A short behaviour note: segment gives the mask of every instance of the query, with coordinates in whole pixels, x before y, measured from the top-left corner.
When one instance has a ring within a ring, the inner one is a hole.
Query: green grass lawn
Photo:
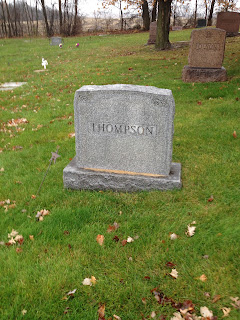
[[[148,39],[147,32],[123,35],[93,36],[65,39],[63,49],[49,45],[48,39],[0,39],[0,83],[12,81],[26,81],[26,85],[11,91],[0,92],[0,185],[1,217],[0,240],[4,243],[8,242],[8,234],[14,229],[25,238],[22,245],[0,246],[1,275],[0,288],[1,301],[0,319],[70,319],[97,320],[99,304],[105,304],[105,319],[113,319],[114,314],[125,320],[149,319],[152,311],[156,313],[155,319],[170,319],[176,311],[170,302],[158,303],[151,290],[161,292],[178,303],[190,300],[195,304],[196,315],[200,315],[200,307],[207,306],[219,320],[223,317],[222,307],[232,308],[228,319],[240,319],[240,312],[231,305],[231,297],[239,296],[240,179],[240,37],[227,38],[223,65],[228,72],[228,81],[223,83],[183,83],[181,79],[182,68],[187,64],[188,47],[158,52],[153,47],[144,45]],[[64,168],[75,155],[75,140],[68,135],[74,132],[73,101],[75,91],[83,85],[102,85],[117,83],[154,86],[172,90],[176,105],[173,160],[182,164],[183,190],[130,193],[79,191],[72,191],[63,189],[62,172]],[[61,157],[51,167],[36,199],[31,198],[36,194],[47,169],[52,152],[56,151],[58,146]],[[189,40],[191,30],[171,32],[170,37],[172,42]],[[196,220],[196,231],[193,237],[186,237],[187,225]],[[43,208],[51,212],[42,221],[36,221],[35,215]],[[10,120],[26,118],[28,122],[14,127],[8,126]],[[83,286],[82,281],[93,276],[98,280],[94,286]],[[46,72],[34,72],[44,68],[40,65],[43,56],[49,63]],[[123,247],[121,241],[129,236],[139,238]],[[105,236],[104,244],[100,246],[96,240],[98,233]],[[111,233],[106,231],[115,221],[120,227]],[[169,274],[174,267],[178,272],[178,278],[174,279]],[[65,295],[73,289],[77,289],[73,297]],[[176,240],[169,239],[172,232],[179,236]],[[165,265],[169,262],[176,265],[171,268]],[[206,281],[199,280],[202,275],[207,277]],[[113,240],[114,236],[120,238],[119,243]],[[221,295],[217,301],[212,300],[217,295]],[[232,137],[235,130],[238,137]],[[208,201],[212,194],[214,201]]]

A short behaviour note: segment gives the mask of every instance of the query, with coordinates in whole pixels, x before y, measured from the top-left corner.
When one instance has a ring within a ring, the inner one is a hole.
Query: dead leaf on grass
[[[121,244],[122,242],[122,246],[125,246],[127,244],[127,240],[125,239],[123,240],[122,240]]]
[[[23,316],[27,313],[27,310],[23,309],[21,312]]]
[[[222,313],[224,313],[223,318],[226,317],[228,317],[231,310],[231,308],[224,307],[220,309],[224,312]]]
[[[212,300],[212,303],[216,303],[217,301],[221,299],[221,295],[215,295]]]
[[[202,282],[206,282],[207,280],[207,278],[205,274],[202,274],[198,279],[202,281]]]
[[[29,238],[32,242],[34,239],[34,235],[29,235]]]
[[[84,285],[92,286],[92,282],[90,278],[85,278],[82,283]]]
[[[96,238],[96,240],[100,246],[102,246],[104,241],[104,235],[102,235],[98,234]]]
[[[119,224],[116,222],[115,221],[113,225],[109,225],[108,229],[107,230],[108,234],[109,233],[118,229],[119,228]]]
[[[75,289],[73,290],[68,292],[67,295],[68,296],[73,296],[75,293],[77,289]]]
[[[127,240],[127,244],[128,243],[134,242],[134,239],[132,237],[128,236]]]
[[[193,304],[191,300],[185,300],[183,303],[181,309],[180,307],[180,311],[182,314],[186,314],[188,312],[192,313],[194,310],[195,305]]]
[[[118,316],[114,314],[113,317],[113,318],[117,320],[121,320],[122,319]]]
[[[171,273],[169,273],[169,275],[176,279],[178,276],[178,271],[176,269],[172,269]]]
[[[205,305],[204,307],[200,307],[200,313],[202,317],[209,318],[211,319],[213,316],[213,312],[209,310]]]
[[[235,303],[231,303],[231,305],[235,308],[240,310],[240,301],[239,297],[235,297],[234,299],[234,297],[230,297],[230,299]]]
[[[212,194],[208,200],[208,202],[212,202],[214,199],[213,195]]]
[[[179,236],[177,234],[173,233],[170,234],[170,239],[172,240],[176,240]]]
[[[96,278],[93,276],[91,276],[91,281],[94,286],[96,283]]]
[[[237,138],[237,134],[235,130],[233,133],[233,137],[236,138]]]
[[[196,227],[194,226],[188,225],[187,227],[187,231],[184,233],[188,236],[191,237],[195,234]]]
[[[118,242],[120,240],[118,236],[116,234],[113,238],[113,241]]]
[[[105,320],[105,304],[103,304],[99,306],[98,311],[98,320]]]

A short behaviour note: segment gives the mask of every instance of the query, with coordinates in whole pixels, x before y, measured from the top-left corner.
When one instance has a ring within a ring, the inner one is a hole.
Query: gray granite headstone
[[[57,45],[62,44],[62,38],[60,37],[51,37],[50,41],[51,39],[51,43],[49,44],[54,45],[59,46]]]
[[[118,84],[116,85],[94,86],[84,86],[75,92],[74,104],[76,157],[64,170],[63,174],[65,187],[76,189],[110,189],[122,191],[151,190],[156,189],[164,190],[181,187],[180,170],[180,164],[172,164],[173,125],[175,106],[171,90],[142,86]]]

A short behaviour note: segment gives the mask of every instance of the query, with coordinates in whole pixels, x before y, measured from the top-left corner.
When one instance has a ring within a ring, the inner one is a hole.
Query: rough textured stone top
[[[189,65],[190,67],[207,68],[221,68],[223,63],[225,46],[226,31],[220,29],[214,28],[216,29],[210,28],[203,28],[205,29],[193,30],[191,34],[191,41],[189,54],[188,59]]]
[[[175,106],[171,90],[150,87],[132,85],[116,84],[117,85],[95,86],[84,86],[76,91],[74,102],[75,129],[76,145],[76,153],[77,165],[82,168],[111,170],[154,174],[163,175],[168,175],[170,171],[172,156],[173,122],[174,118]]]
[[[217,16],[217,22],[216,27],[224,30],[229,33],[237,33],[239,32],[240,20],[240,13],[236,12],[219,12]]]

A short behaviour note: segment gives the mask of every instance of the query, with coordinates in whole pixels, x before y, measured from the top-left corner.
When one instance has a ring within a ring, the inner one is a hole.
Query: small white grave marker
[[[42,59],[42,65],[44,68],[45,70],[46,68],[46,67],[48,64],[47,59],[46,61],[43,57]]]

